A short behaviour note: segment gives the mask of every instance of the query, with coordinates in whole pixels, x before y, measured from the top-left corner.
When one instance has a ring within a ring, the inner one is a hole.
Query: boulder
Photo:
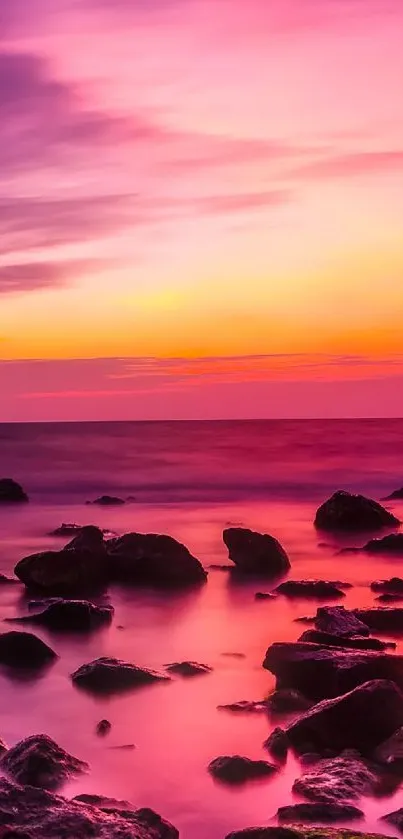
[[[29,498],[23,489],[17,482],[10,478],[2,478],[0,481],[0,504],[5,503],[15,503],[28,502]]]
[[[107,544],[110,572],[112,579],[123,582],[161,587],[178,587],[205,582],[207,578],[207,574],[199,560],[192,555],[186,547],[175,539],[166,535],[129,533],[119,538],[110,540]]]
[[[236,755],[234,756],[221,756],[211,761],[208,768],[210,773],[217,779],[224,782],[232,784],[242,784],[250,780],[270,776],[277,772],[277,768],[275,765],[263,760],[252,760],[246,757]]]
[[[303,598],[334,599],[344,597],[345,593],[333,582],[317,580],[302,580],[298,581],[288,580],[279,585],[274,591],[278,594],[282,594],[290,598],[299,597]]]
[[[19,584],[20,581],[15,578],[8,577],[8,576],[1,573],[0,574],[0,586],[5,586]]]
[[[389,527],[397,527],[400,523],[399,519],[377,502],[360,495],[355,495],[345,491],[337,491],[325,502],[317,510],[315,521],[316,528],[326,531],[356,532],[373,531]]]
[[[308,699],[297,690],[290,688],[282,688],[274,691],[266,700],[266,707],[270,712],[274,714],[291,713],[306,710],[312,706],[312,701]]]
[[[277,812],[277,816],[280,823],[327,823],[344,822],[356,820],[364,818],[364,812],[351,804],[335,803],[321,803],[302,803],[280,807]]]
[[[403,498],[403,487],[394,491],[388,496],[383,500],[402,500]]]
[[[110,721],[106,719],[103,719],[97,723],[96,728],[96,732],[99,736],[103,736],[107,735],[110,731],[112,726],[111,725]]]
[[[382,820],[387,822],[397,828],[401,832],[403,832],[403,807],[384,816],[383,815]]]
[[[126,504],[125,500],[119,497],[107,495],[103,495],[92,501],[87,502],[87,504],[90,504],[102,506],[120,506]]]
[[[355,609],[354,613],[358,619],[364,623],[371,631],[392,632],[403,632],[403,608],[395,607],[371,607],[373,608]]]
[[[289,748],[290,748],[290,742],[284,730],[277,726],[271,733],[268,738],[264,741],[263,746],[276,760],[282,761],[286,760]]]
[[[166,665],[165,668],[168,672],[185,677],[192,677],[209,673],[213,670],[210,666],[191,661],[183,661],[181,662],[177,662]]]
[[[311,801],[320,802],[328,804],[338,804],[353,801],[365,795],[376,795],[380,788],[380,779],[378,774],[364,761],[358,757],[345,757],[339,757],[322,760],[310,767],[300,778],[296,779],[293,785],[293,791]]]
[[[229,558],[235,565],[237,570],[242,573],[273,577],[285,574],[291,566],[286,552],[278,540],[268,534],[263,534],[239,527],[231,527],[223,530],[223,540],[229,552]]]
[[[317,630],[345,637],[357,636],[368,636],[370,633],[367,625],[358,619],[355,612],[346,609],[342,606],[326,606],[317,608],[317,613],[315,619],[315,627]]]
[[[42,612],[22,617],[7,619],[11,621],[34,623],[58,631],[68,631],[72,632],[81,631],[90,631],[111,623],[113,617],[114,611],[113,607],[109,605],[105,606],[99,606],[85,600],[60,600],[51,604]]]
[[[48,789],[56,789],[70,778],[88,770],[88,764],[72,756],[46,735],[33,735],[23,740],[7,751],[1,761],[1,768],[19,784]]]
[[[160,681],[168,681],[170,677],[166,675],[149,669],[136,666],[134,664],[122,661],[115,658],[102,657],[81,666],[71,676],[74,684],[95,694],[111,694],[131,689]]]
[[[83,802],[69,800],[47,791],[30,786],[19,786],[1,777],[0,782],[0,823],[9,833],[10,839],[24,839],[28,836],[37,839],[79,839],[90,839],[156,839],[178,839],[178,831],[171,825],[151,810],[143,809],[132,812],[108,812],[97,806],[92,806]],[[3,833],[4,839],[8,839],[7,833]]]
[[[401,774],[403,771],[403,728],[399,728],[386,740],[379,745],[375,750],[373,754],[373,759],[378,763],[390,769],[394,772]]]
[[[364,755],[371,755],[376,747],[391,736],[399,728],[403,726],[403,694],[393,682],[379,679],[368,682],[341,696],[320,702],[286,727],[285,733],[292,746],[300,753],[316,751],[323,753],[323,749],[332,749],[338,754],[347,748],[355,748]]]
[[[25,632],[12,631],[0,634],[0,664],[17,669],[27,669],[31,670],[43,667],[56,660],[58,656],[48,645],[35,635]]]
[[[395,648],[396,644],[392,642],[387,642],[376,638],[364,637],[344,637],[332,633],[319,631],[320,630],[311,629],[303,632],[298,639],[299,642],[308,642],[328,646],[340,647],[350,649],[355,649],[381,651],[390,648]]]
[[[256,701],[252,701],[242,700],[237,702],[218,706],[216,707],[220,710],[225,710],[236,713],[267,713],[268,709],[266,700]]]
[[[394,577],[384,580],[377,580],[372,582],[370,586],[371,590],[375,592],[385,593],[392,594],[403,594],[403,579],[398,577]]]
[[[399,556],[403,556],[403,533],[396,533],[394,534],[390,534],[382,538],[370,540],[362,549],[365,552],[373,554],[387,554]]]
[[[384,593],[375,598],[377,602],[378,601],[384,603],[401,602],[403,599],[403,593],[398,594],[388,593]]]

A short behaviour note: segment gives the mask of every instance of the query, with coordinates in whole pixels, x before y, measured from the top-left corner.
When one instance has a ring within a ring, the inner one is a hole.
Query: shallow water
[[[275,640],[295,640],[305,628],[293,618],[315,612],[316,604],[308,600],[255,601],[254,592],[271,587],[257,582],[235,583],[226,571],[210,570],[207,586],[181,595],[114,588],[108,592],[116,612],[112,626],[86,638],[34,630],[60,654],[59,660],[42,678],[31,682],[12,681],[6,673],[0,674],[0,736],[11,745],[28,734],[44,732],[91,765],[90,772],[62,790],[68,797],[85,791],[128,799],[140,806],[150,806],[172,821],[185,839],[222,839],[232,829],[271,823],[278,807],[292,802],[292,781],[301,773],[294,757],[276,777],[233,789],[214,782],[207,772],[208,761],[221,754],[238,754],[268,759],[261,744],[278,721],[263,714],[236,715],[217,709],[217,705],[244,699],[261,699],[273,686],[272,676],[261,667],[266,648]],[[403,448],[403,421],[344,422],[91,424],[87,426],[0,426],[0,472],[21,481],[31,497],[30,505],[0,509],[0,572],[11,572],[16,561],[28,553],[64,543],[45,534],[64,521],[98,524],[121,533],[132,530],[170,533],[185,543],[206,564],[227,562],[221,528],[231,522],[270,532],[282,541],[291,558],[293,578],[314,577],[342,579],[355,584],[343,600],[347,607],[374,603],[369,584],[373,579],[401,573],[401,562],[356,554],[339,556],[335,540],[317,534],[311,525],[318,502],[337,487],[363,490],[378,498],[403,484],[396,453]],[[214,673],[187,680],[178,678],[111,699],[96,700],[73,687],[68,676],[79,665],[101,655],[112,655],[158,669],[168,662],[188,658],[212,665]],[[395,835],[378,817],[403,805],[403,789],[390,798],[364,801],[367,822],[355,826]],[[0,618],[27,613],[22,586],[0,588]],[[136,495],[137,502],[117,508],[87,507],[85,501],[102,493]],[[111,734],[101,739],[95,735],[96,722],[105,717],[112,722]],[[403,519],[403,501],[389,505]],[[222,655],[229,652],[243,653],[244,659]],[[112,748],[135,743],[136,749]]]

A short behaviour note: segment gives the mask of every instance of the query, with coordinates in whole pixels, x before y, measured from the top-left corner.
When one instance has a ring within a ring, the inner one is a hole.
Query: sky
[[[313,416],[403,416],[403,166],[402,51],[403,7],[401,0],[28,0],[0,3],[0,391],[0,421]]]

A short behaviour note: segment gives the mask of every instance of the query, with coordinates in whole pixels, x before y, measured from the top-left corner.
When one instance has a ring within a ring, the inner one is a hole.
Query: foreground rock
[[[333,582],[317,580],[305,580],[295,581],[289,580],[280,584],[275,590],[276,593],[284,595],[291,598],[295,597],[325,599],[332,598],[340,598],[345,596],[345,593]]]
[[[57,654],[44,642],[33,634],[24,632],[11,631],[0,635],[0,664],[17,669],[34,669],[41,668],[56,660]]]
[[[110,624],[113,618],[114,610],[112,606],[99,606],[85,600],[61,600],[51,604],[42,612],[18,618],[7,619],[11,621],[34,623],[54,630],[75,632],[78,631],[89,631],[97,629],[102,626]]]
[[[145,668],[138,667],[133,664],[113,658],[101,657],[78,668],[71,676],[74,684],[96,694],[112,694],[160,681],[167,681],[171,678],[164,674]]]
[[[325,632],[344,637],[359,636],[369,636],[369,631],[368,626],[357,618],[356,613],[345,609],[343,606],[326,606],[324,607],[318,607],[315,619],[315,628],[320,631]]]
[[[254,779],[270,776],[277,772],[277,767],[269,762],[261,760],[254,760],[241,756],[221,756],[211,761],[208,768],[210,773],[216,778],[222,781],[232,784],[241,784]]]
[[[299,642],[309,642],[327,646],[340,647],[346,649],[356,649],[363,650],[382,651],[391,648],[395,648],[396,644],[392,642],[387,642],[376,638],[362,637],[345,637],[313,629],[304,631],[298,639]]]
[[[371,755],[376,748],[403,725],[403,694],[393,682],[385,680],[374,680],[361,685],[345,695],[319,703],[286,727],[285,733],[289,741],[298,752],[322,752],[326,749],[334,750],[338,754],[347,748],[354,748],[364,755]]]
[[[271,733],[267,739],[263,744],[263,746],[276,760],[285,761],[290,747],[290,742],[284,730],[277,726]]]
[[[168,672],[185,677],[192,677],[200,675],[204,675],[212,672],[212,668],[210,666],[191,661],[184,661],[182,662],[177,662],[166,665],[165,668]]]
[[[87,504],[90,504],[102,506],[120,506],[126,504],[125,500],[119,497],[107,495],[103,495],[92,501],[88,501]]]
[[[29,589],[48,595],[54,595],[63,597],[101,589],[107,584],[109,576],[109,564],[102,533],[97,527],[87,526],[61,551],[48,551],[28,556],[21,560],[15,567],[15,574]]]
[[[229,552],[229,558],[235,565],[238,571],[244,573],[271,577],[275,577],[286,573],[291,566],[288,556],[279,541],[269,534],[262,534],[248,529],[237,527],[232,527],[224,530],[223,535],[224,542]]]
[[[374,608],[358,609],[353,611],[359,620],[366,624],[371,631],[395,632],[403,632],[403,608],[395,607],[372,607]]]
[[[185,546],[170,536],[154,534],[129,533],[119,538],[110,540],[107,545],[110,573],[113,580],[138,584],[168,587],[179,587],[204,582],[207,578],[207,574],[199,560],[193,556]]]
[[[403,556],[403,533],[399,533],[395,534],[390,534],[380,539],[374,539],[369,541],[362,549],[365,552],[373,554],[388,554],[400,556]]]
[[[72,756],[46,735],[34,735],[25,739],[6,752],[1,761],[1,766],[4,771],[20,784],[47,789],[56,789],[70,778],[88,770],[88,764]]]
[[[151,810],[143,809],[133,812],[127,811],[123,813],[109,812],[98,807],[91,806],[83,802],[72,801],[31,786],[18,786],[1,777],[0,782],[0,822],[4,831],[4,839],[8,839],[7,830],[11,839],[38,839],[88,839],[151,839],[178,839],[178,831],[171,825]]]
[[[278,826],[253,827],[233,832],[227,835],[226,839],[386,839],[386,837],[379,834],[372,834],[349,829],[325,827],[306,827],[303,825],[294,823],[288,827]]]
[[[355,532],[372,531],[390,527],[396,527],[401,523],[396,517],[377,502],[360,495],[355,495],[345,491],[338,491],[318,508],[315,519],[315,526],[319,529],[327,531]]]
[[[301,803],[296,805],[285,806],[278,809],[277,816],[280,823],[327,823],[344,822],[356,820],[364,818],[364,812],[352,805],[340,803]]]
[[[0,481],[0,504],[5,503],[15,503],[28,502],[29,498],[21,486],[15,480],[8,478],[2,478]]]
[[[319,761],[293,783],[293,791],[312,801],[330,804],[338,804],[353,801],[365,795],[375,795],[380,791],[381,787],[380,779],[377,773],[370,768],[359,756],[355,757],[338,757]]]

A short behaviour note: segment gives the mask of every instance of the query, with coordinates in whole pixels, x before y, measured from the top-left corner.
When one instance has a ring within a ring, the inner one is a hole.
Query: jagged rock
[[[113,617],[114,611],[113,607],[109,605],[105,606],[99,606],[85,600],[60,600],[51,604],[42,612],[23,617],[8,619],[9,621],[26,622],[38,624],[54,630],[75,632],[78,631],[90,631],[111,623]]]
[[[403,487],[394,491],[388,496],[383,500],[402,500],[403,498]]]
[[[276,689],[266,700],[266,708],[273,713],[288,713],[306,710],[311,707],[313,703],[297,690],[290,688]]]
[[[375,592],[385,593],[392,594],[403,594],[403,579],[398,577],[394,577],[384,580],[377,580],[372,582],[370,586],[371,590]]]
[[[379,651],[385,650],[389,648],[395,648],[396,644],[392,642],[387,642],[376,638],[364,637],[345,637],[326,632],[322,632],[318,630],[312,629],[304,631],[298,639],[299,642],[308,642],[328,646],[340,647],[350,649],[355,649]]]
[[[192,677],[200,675],[204,675],[212,672],[213,668],[207,665],[191,661],[183,661],[181,662],[176,662],[166,665],[165,668],[168,672],[185,677]]]
[[[90,504],[104,506],[120,506],[126,504],[125,500],[119,497],[111,496],[107,495],[103,495],[92,501],[87,502],[87,504]]]
[[[370,633],[367,625],[358,619],[355,612],[346,609],[342,606],[326,606],[317,608],[317,613],[315,619],[315,627],[317,630],[346,637],[357,636],[368,636]]]
[[[319,530],[334,531],[347,531],[354,532],[377,530],[388,527],[397,527],[400,523],[396,517],[377,502],[360,495],[355,495],[345,491],[337,491],[325,502],[318,508],[315,519],[315,525]]]
[[[383,815],[382,820],[387,822],[398,828],[399,831],[403,832],[403,807],[384,816]]]
[[[403,608],[395,607],[371,607],[373,608],[357,609],[353,612],[361,622],[362,621],[371,631],[400,632],[403,630]]]
[[[290,747],[290,742],[284,730],[277,726],[271,733],[262,746],[276,759],[283,762],[286,758]]]
[[[185,546],[173,538],[166,535],[129,533],[117,539],[113,539],[106,543],[109,557],[109,566],[112,579],[117,581],[167,587],[177,587],[204,582],[207,578],[207,574],[199,560],[194,557]]]
[[[231,712],[238,713],[267,713],[268,709],[267,703],[265,700],[257,701],[252,701],[242,700],[237,702],[228,704],[222,705],[217,706],[219,710],[227,710]]]
[[[293,791],[311,801],[322,802],[328,804],[336,804],[348,802],[355,800],[364,795],[372,795],[377,793],[380,788],[380,779],[378,774],[370,768],[368,764],[358,757],[352,758],[340,756],[339,757],[322,760],[310,767],[300,778],[296,779],[293,785]]]
[[[104,736],[110,732],[112,726],[109,720],[104,719],[97,723],[96,729],[96,733],[101,736]]]
[[[0,663],[9,667],[20,669],[33,669],[40,668],[52,662],[57,658],[57,654],[44,642],[33,634],[23,632],[11,631],[0,635]]]
[[[33,735],[23,740],[7,751],[1,762],[2,769],[18,783],[46,789],[56,789],[71,777],[89,770],[88,764],[72,756],[46,735]]]
[[[315,598],[321,599],[332,598],[340,598],[345,596],[345,593],[333,582],[318,580],[302,580],[298,581],[288,580],[279,585],[274,591],[278,594],[282,594],[288,597]]]
[[[241,756],[236,755],[234,756],[222,756],[218,757],[211,762],[208,767],[209,771],[213,776],[221,781],[233,784],[241,784],[250,780],[270,776],[277,771],[277,767],[264,760],[254,760]]]
[[[231,527],[223,530],[223,540],[229,552],[229,558],[235,565],[238,571],[243,573],[274,577],[286,573],[290,567],[290,562],[286,552],[278,540],[268,534],[263,534],[239,527]]]
[[[302,803],[281,807],[277,810],[277,815],[279,822],[286,823],[332,823],[340,821],[351,821],[365,818],[363,811],[352,805],[340,803],[321,803]]]
[[[364,552],[375,554],[390,554],[399,556],[403,556],[403,533],[398,533],[396,534],[390,534],[382,538],[370,540],[362,549]]]
[[[10,478],[2,478],[0,481],[0,504],[5,503],[15,503],[28,502],[29,498],[23,489],[17,482]]]
[[[73,797],[73,801],[96,807],[106,813],[122,814],[123,815],[127,812],[135,812],[136,808],[131,802],[94,794],[88,794],[84,793]]]
[[[334,749],[337,755],[346,748],[356,748],[364,755],[371,755],[376,747],[391,736],[397,729],[403,726],[403,695],[397,686],[391,681],[377,679],[366,683],[341,696],[320,702],[286,727],[285,733],[293,747],[300,753],[316,751],[321,752],[325,749]]]
[[[386,740],[379,745],[375,750],[373,754],[374,760],[378,763],[386,766],[394,772],[402,773],[403,769],[403,728],[399,728]]]
[[[171,825],[151,810],[143,809],[132,812],[107,812],[99,807],[91,806],[82,802],[68,800],[44,790],[29,786],[19,786],[1,777],[0,782],[0,823],[9,833],[3,833],[4,839],[13,839],[31,837],[31,839],[56,839],[102,839],[178,839],[178,831]]]
[[[170,677],[164,674],[145,668],[138,667],[133,664],[119,660],[115,658],[101,657],[78,668],[71,676],[74,684],[96,694],[110,694],[130,689],[160,681],[168,681]]]

